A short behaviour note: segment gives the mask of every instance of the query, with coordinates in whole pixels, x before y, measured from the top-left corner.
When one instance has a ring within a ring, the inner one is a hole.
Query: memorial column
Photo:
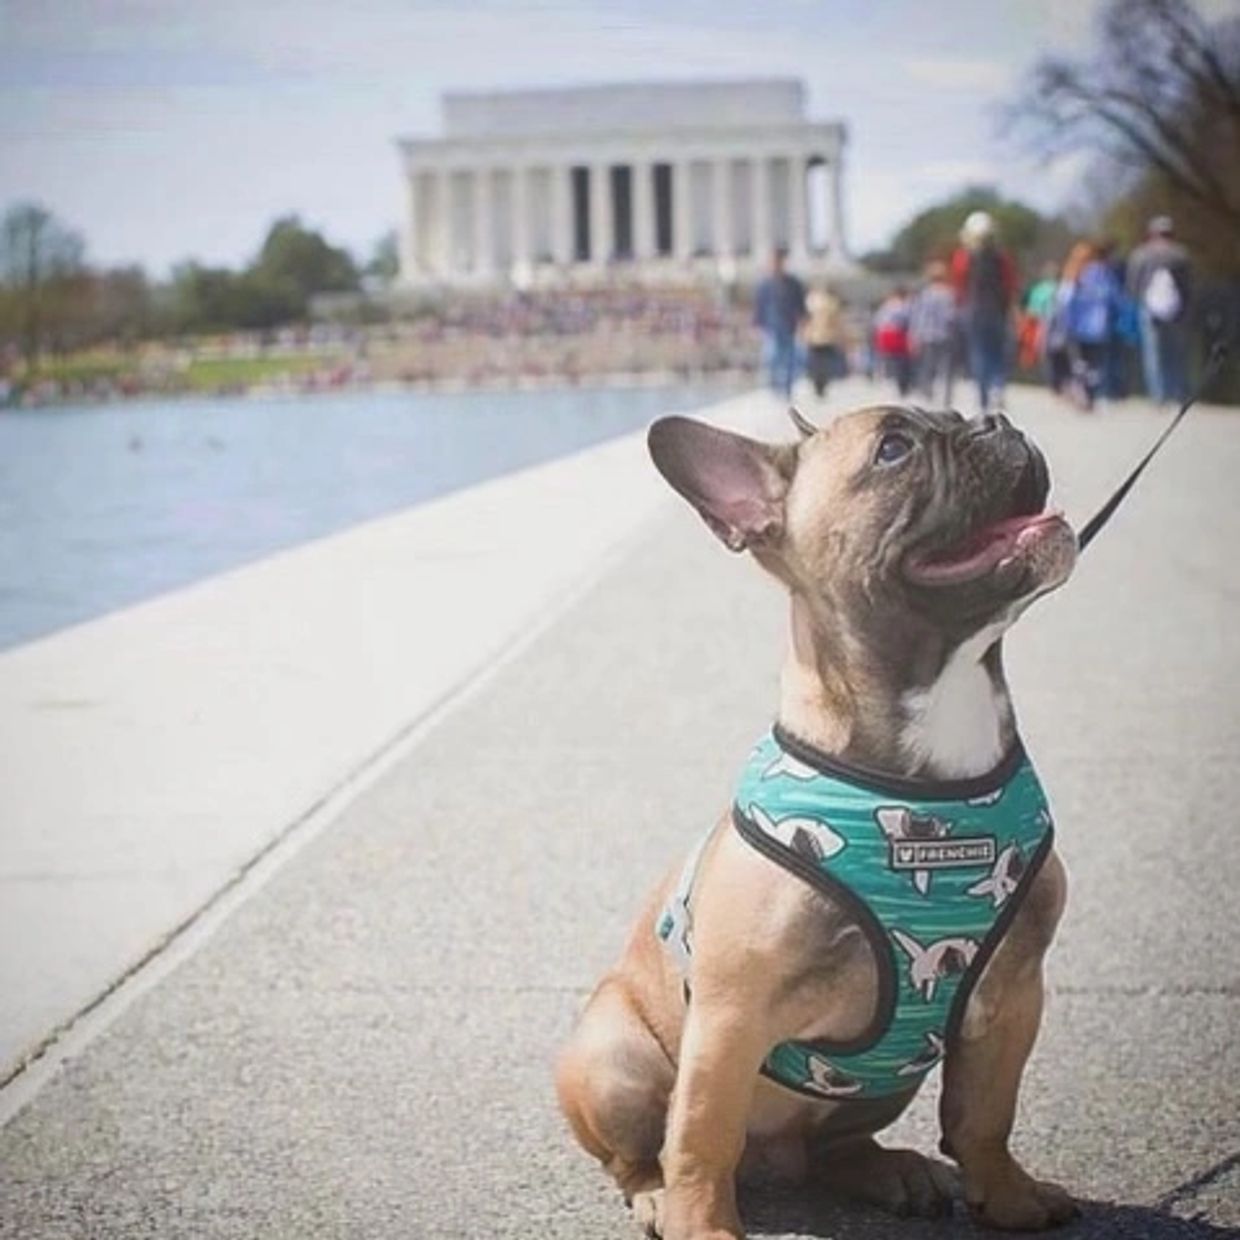
[[[688,261],[692,255],[691,220],[691,165],[687,159],[677,159],[674,164],[673,185],[673,252],[676,259],[682,262]]]
[[[789,234],[789,247],[791,259],[794,264],[805,264],[809,255],[807,209],[807,158],[803,152],[797,151],[792,154],[789,160]]]
[[[433,193],[432,197],[434,266],[441,277],[449,277],[455,271],[455,256],[453,252],[453,231],[450,170],[446,165],[441,165],[433,172]]]
[[[487,276],[493,274],[494,264],[493,221],[493,180],[490,169],[485,166],[474,171],[474,196],[473,269],[476,274]]]
[[[407,202],[404,223],[401,233],[401,249],[400,262],[402,283],[409,284],[416,282],[420,273],[421,263],[418,210],[419,202],[419,173],[416,169],[406,171]]]
[[[614,233],[612,219],[612,200],[609,168],[607,164],[593,164],[590,168],[589,180],[590,212],[590,258],[593,265],[605,267],[612,257],[614,248]]]
[[[636,161],[631,164],[634,253],[639,261],[652,259],[655,255],[655,234],[653,176],[653,165],[647,161]]]
[[[752,160],[751,204],[753,223],[752,231],[753,245],[753,256],[760,266],[765,267],[772,248],[770,205],[769,161],[765,154]]]
[[[564,266],[571,266],[574,260],[572,179],[571,164],[553,164],[549,171],[552,246],[555,263]]]
[[[842,187],[842,152],[838,150],[829,162],[829,190],[827,230],[827,242],[829,257],[835,261],[843,261],[846,257]]]
[[[511,247],[513,268],[522,272],[528,271],[530,264],[530,241],[527,169],[522,165],[514,165],[511,170],[511,194],[512,226]]]
[[[735,248],[733,236],[731,190],[731,162],[727,157],[714,159],[712,170],[713,252],[717,258],[731,258]]]

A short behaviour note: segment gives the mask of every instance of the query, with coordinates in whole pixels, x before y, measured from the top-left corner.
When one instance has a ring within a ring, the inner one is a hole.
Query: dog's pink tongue
[[[1003,519],[985,527],[948,552],[916,562],[913,567],[917,577],[924,581],[942,583],[967,580],[985,573],[1012,554],[1044,525],[1059,520],[1059,514],[1052,512],[1042,512]]]

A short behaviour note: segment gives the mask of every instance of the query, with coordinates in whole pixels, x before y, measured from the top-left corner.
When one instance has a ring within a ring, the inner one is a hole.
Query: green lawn
[[[136,357],[114,352],[91,351],[60,357],[44,357],[35,371],[36,379],[88,384],[97,380],[115,380],[126,375],[149,381],[157,376],[156,385],[164,390],[212,391],[224,388],[244,387],[278,380],[286,375],[294,377],[337,364],[340,359],[329,353],[307,355],[208,358],[194,358],[185,369],[174,368],[171,353],[163,364],[149,353],[141,364]]]
[[[41,359],[35,371],[36,377],[41,380],[52,379],[61,382],[89,382],[96,379],[117,377],[123,374],[135,372],[138,368],[136,360],[118,353],[105,353],[85,352],[67,356]]]
[[[298,376],[329,366],[336,360],[331,355],[318,354],[281,357],[251,357],[195,359],[179,377],[189,390],[209,390],[221,387],[245,386],[273,381],[285,376]]]

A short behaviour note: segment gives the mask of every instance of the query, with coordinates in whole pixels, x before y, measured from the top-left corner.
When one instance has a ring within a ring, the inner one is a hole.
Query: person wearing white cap
[[[1188,345],[1187,314],[1192,292],[1192,273],[1188,251],[1174,237],[1174,223],[1168,215],[1157,215],[1149,221],[1146,241],[1135,249],[1128,260],[1127,289],[1139,308],[1142,355],[1147,391],[1156,403],[1182,402],[1188,395],[1187,360]]]
[[[951,259],[951,276],[967,345],[970,371],[978,386],[980,408],[985,412],[1000,401],[1006,376],[1009,347],[1009,322],[1017,291],[1016,270],[1010,257],[996,242],[994,220],[986,211],[971,212],[964,222],[960,235],[961,244]]]
[[[993,219],[987,211],[978,210],[969,214],[965,220],[961,230],[961,239],[972,248],[976,248],[984,240],[993,236],[995,231]]]

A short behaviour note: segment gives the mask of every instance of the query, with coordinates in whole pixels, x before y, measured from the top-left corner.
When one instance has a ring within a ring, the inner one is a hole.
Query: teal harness
[[[1019,743],[994,771],[979,778],[939,784],[894,779],[846,768],[776,727],[757,744],[740,777],[733,809],[733,825],[746,842],[855,915],[873,949],[879,972],[878,1000],[872,1026],[850,1043],[796,1040],[776,1044],[765,1061],[763,1074],[791,1089],[818,1098],[872,1098],[912,1091],[942,1058],[959,1025],[969,993],[1008,928],[1053,842],[1053,826],[1046,797],[1033,767]],[[691,894],[704,840],[687,861],[677,886],[656,924],[656,932],[688,978],[692,944]]]

